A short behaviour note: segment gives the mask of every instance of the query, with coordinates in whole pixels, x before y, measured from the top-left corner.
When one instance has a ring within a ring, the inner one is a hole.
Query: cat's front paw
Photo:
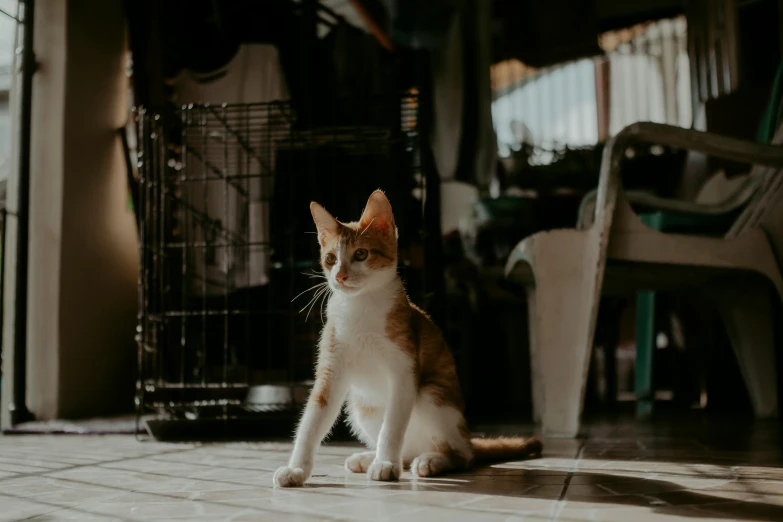
[[[376,481],[394,481],[398,480],[401,474],[401,466],[388,461],[382,461],[376,460],[368,467],[367,474],[370,479]]]
[[[303,486],[306,479],[307,478],[305,472],[302,468],[292,468],[287,466],[278,468],[274,474],[273,479],[273,483],[275,487],[280,487],[284,488],[289,487],[299,487]]]

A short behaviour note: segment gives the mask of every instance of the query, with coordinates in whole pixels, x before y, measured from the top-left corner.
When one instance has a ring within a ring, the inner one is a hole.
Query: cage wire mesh
[[[141,263],[139,294],[137,407],[140,419],[226,419],[296,412],[307,396],[311,382],[317,342],[323,319],[322,302],[306,290],[319,280],[310,277],[320,270],[309,202],[317,199],[341,220],[357,219],[370,192],[383,186],[395,206],[395,216],[400,229],[403,275],[414,298],[421,287],[415,252],[422,225],[424,181],[418,162],[417,98],[408,94],[391,102],[353,102],[343,114],[365,115],[357,125],[325,126],[301,125],[290,102],[231,105],[190,105],[167,111],[138,110],[139,146],[138,154]]]

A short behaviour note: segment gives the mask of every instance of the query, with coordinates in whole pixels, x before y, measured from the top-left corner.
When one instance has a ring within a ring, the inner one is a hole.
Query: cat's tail
[[[475,438],[471,439],[471,444],[474,454],[473,465],[481,465],[499,462],[517,460],[536,457],[540,456],[543,448],[541,441],[537,438],[507,437],[499,437],[495,438]]]

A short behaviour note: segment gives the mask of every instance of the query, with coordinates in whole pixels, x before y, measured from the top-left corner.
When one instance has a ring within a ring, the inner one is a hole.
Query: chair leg
[[[748,389],[756,416],[760,418],[776,417],[778,413],[778,392],[774,324],[782,319],[773,315],[773,295],[768,284],[754,280],[720,286],[712,293],[722,317],[734,352],[738,361],[742,375]]]
[[[617,351],[619,340],[621,317],[626,305],[625,299],[621,298],[603,296],[601,301],[594,340],[594,346],[604,346],[604,368],[605,388],[604,407],[609,411],[614,411],[617,405],[618,381]],[[591,359],[591,363],[595,361],[595,353]]]
[[[643,420],[649,419],[652,415],[654,399],[654,392],[652,380],[654,351],[655,347],[655,292],[646,291],[637,293],[636,326],[636,362],[635,381],[636,405],[636,415],[638,419]]]
[[[556,437],[574,437],[578,435],[589,362],[590,358],[600,291],[597,287],[595,269],[585,265],[580,242],[573,241],[565,244],[569,252],[559,251],[540,256],[547,262],[539,264],[532,263],[536,287],[528,289],[531,344],[531,359],[535,418],[542,424],[544,435]]]

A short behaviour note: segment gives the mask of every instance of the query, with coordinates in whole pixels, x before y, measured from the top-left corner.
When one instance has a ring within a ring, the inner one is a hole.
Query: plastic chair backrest
[[[783,190],[781,190],[783,183],[783,177],[780,170],[770,167],[754,165],[749,176],[758,179],[758,186],[746,207],[729,231],[725,237],[735,237],[747,229],[757,227],[768,221],[771,215],[775,213],[777,207],[783,208]],[[777,145],[783,145],[783,125],[780,125],[771,143]]]

